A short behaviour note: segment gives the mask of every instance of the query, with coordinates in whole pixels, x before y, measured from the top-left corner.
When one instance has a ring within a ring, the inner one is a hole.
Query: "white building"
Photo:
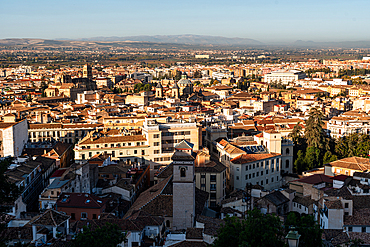
[[[306,74],[304,72],[297,70],[291,70],[289,71],[275,71],[264,75],[264,82],[269,83],[276,83],[289,84],[290,82],[294,82],[306,78]]]
[[[12,114],[8,114],[3,117],[4,121],[0,123],[0,157],[8,157],[6,156],[16,157],[21,156],[24,146],[28,140],[28,127],[27,120],[25,119],[17,122],[15,116]]]

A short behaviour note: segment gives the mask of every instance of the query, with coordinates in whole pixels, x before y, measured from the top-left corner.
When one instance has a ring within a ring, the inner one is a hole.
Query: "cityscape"
[[[199,9],[190,12],[193,2],[185,3],[172,23],[163,23],[175,15],[169,10],[180,6],[172,2],[147,3],[129,3],[125,6],[141,11],[141,16],[128,13],[120,19],[116,16],[106,21],[108,6],[112,6],[111,15],[116,14],[123,4],[110,2],[103,6],[94,2],[76,18],[76,10],[50,18],[51,6],[36,1],[34,7],[22,0],[18,3],[3,3],[8,10],[18,6],[20,24],[14,21],[16,14],[3,11],[4,30],[0,36],[0,246],[99,247],[160,247],[240,247],[301,247],[370,246],[370,37],[358,30],[368,17],[351,17],[354,13],[352,9],[345,10],[348,3],[340,1],[335,9],[346,16],[337,22],[349,31],[341,33],[333,26],[331,37],[315,20],[308,20],[304,8],[315,17],[319,15],[305,1],[297,4],[297,12],[288,17],[289,26],[266,27],[267,23],[285,21],[283,17],[276,18],[273,10],[290,11],[292,7],[284,1],[270,3],[237,3],[241,10],[259,10],[266,7],[266,18],[253,26],[241,27],[251,18],[257,18],[258,14],[217,19],[208,13],[198,17]],[[220,13],[222,6],[217,0],[210,8],[216,14],[226,13],[230,6]],[[330,12],[322,21],[327,25],[333,24],[334,14]],[[310,23],[313,29],[291,31],[297,26]],[[60,10],[75,6],[68,0]],[[147,13],[157,18],[148,24]],[[323,7],[328,5],[314,0],[313,4]],[[295,23],[298,14],[302,14],[302,22]],[[137,21],[130,24],[124,21],[137,17]],[[358,23],[351,31],[349,21]],[[76,8],[87,2],[77,0]],[[222,27],[231,24],[230,28],[221,33]],[[189,14],[189,23],[184,23],[185,14]],[[36,24],[47,19],[43,28]],[[113,24],[99,31],[100,25]],[[101,8],[101,17],[93,17]],[[208,6],[200,0],[199,7]],[[213,29],[207,20],[215,23]]]

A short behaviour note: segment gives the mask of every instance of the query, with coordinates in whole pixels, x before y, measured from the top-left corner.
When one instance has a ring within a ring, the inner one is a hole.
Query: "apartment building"
[[[155,162],[162,164],[167,164],[171,163],[171,158],[174,151],[175,145],[179,143],[183,140],[185,140],[193,144],[194,144],[194,151],[197,151],[201,145],[201,128],[196,122],[174,121],[169,121],[165,123],[160,123],[154,119],[146,118],[144,122],[143,133],[146,137],[148,141],[148,145],[151,147],[148,154],[148,159]]]
[[[289,71],[275,71],[264,75],[264,82],[269,83],[277,83],[288,84],[291,82],[297,81],[306,78],[306,74],[304,72],[296,70],[291,70]]]
[[[184,140],[194,145],[193,148],[196,152],[202,144],[202,135],[201,126],[198,126],[196,122],[176,121],[168,121],[165,123],[159,123],[156,119],[152,118],[146,118],[142,129],[143,133],[146,137],[149,146],[147,158],[150,164],[151,176],[151,182],[154,178],[154,174],[161,166],[166,165],[171,163],[171,158],[175,149],[176,144],[177,144]]]
[[[201,190],[209,192],[209,196],[208,203],[209,207],[216,207],[217,205],[221,205],[221,201],[225,199],[226,193],[226,185],[227,187],[226,180],[227,182],[226,175],[226,166],[218,162],[212,161],[202,164],[197,164],[195,167],[195,173],[196,187]]]
[[[67,143],[75,143],[79,141],[87,135],[91,131],[99,129],[103,129],[103,124],[94,124],[80,123],[74,124],[52,123],[47,124],[29,124],[28,133],[28,137],[30,142],[38,142],[49,141],[53,140],[60,141]]]
[[[242,154],[235,158],[230,161],[230,184],[231,188],[236,189],[244,189],[248,183],[260,185],[264,187],[265,189],[270,190],[279,188],[282,184],[281,169],[281,155],[274,153],[258,153],[254,154]]]
[[[11,114],[7,114],[3,116],[3,120],[0,124],[0,157],[8,157],[6,156],[16,157],[20,156],[23,150],[24,146],[27,142],[28,137],[27,134],[27,119],[16,121],[15,115]]]
[[[148,152],[149,148],[147,138],[142,135],[124,135],[121,133],[113,135],[107,135],[96,131],[90,133],[76,145],[74,149],[75,155],[75,160],[82,162],[89,159],[95,155],[102,153],[111,154],[112,159],[124,161],[137,162],[143,163],[148,156]]]
[[[341,117],[334,117],[330,120],[328,122],[327,126],[328,132],[332,138],[339,138],[353,133],[357,133],[370,134],[370,117],[361,117],[355,118],[349,117],[345,117],[339,116]]]

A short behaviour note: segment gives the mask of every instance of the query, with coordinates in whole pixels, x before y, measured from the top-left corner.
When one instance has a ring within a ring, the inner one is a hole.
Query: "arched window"
[[[286,168],[289,168],[289,160],[286,160]]]
[[[180,176],[182,177],[186,177],[186,170],[183,166],[181,169],[180,167]]]
[[[286,148],[286,154],[289,154],[290,153],[290,149],[288,148]]]

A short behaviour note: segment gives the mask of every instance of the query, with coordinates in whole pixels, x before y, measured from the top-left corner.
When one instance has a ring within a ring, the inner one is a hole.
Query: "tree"
[[[313,169],[314,167],[321,166],[322,164],[320,157],[320,150],[316,147],[310,146],[312,147],[308,147],[306,152],[304,162],[307,170],[308,169]]]
[[[290,226],[294,226],[295,228],[301,236],[299,240],[299,247],[305,247],[322,246],[322,231],[312,215],[304,215],[306,214],[301,215],[298,213],[294,212],[290,212],[287,217],[285,224],[286,231],[288,232]]]
[[[298,150],[297,155],[297,159],[294,160],[294,168],[296,172],[300,174],[301,172],[302,174],[302,171],[306,170],[306,165],[305,161],[304,152],[302,150]]]
[[[315,147],[321,149],[323,149],[325,141],[325,135],[322,125],[323,127],[323,115],[322,111],[318,108],[315,107],[310,109],[308,121],[307,119],[305,129],[304,135],[307,140],[307,146],[310,147]]]
[[[273,246],[275,247],[284,246],[284,230],[278,216],[268,214],[264,215],[256,208],[253,210],[248,212],[246,219],[242,220],[235,217],[228,217],[224,219],[225,223],[221,227],[218,232],[218,237],[212,245],[216,247],[233,246],[239,246],[268,247]]]
[[[21,188],[20,188],[14,184],[8,181],[8,177],[5,174],[5,172],[8,168],[11,163],[11,160],[12,159],[8,158],[1,161],[0,162],[0,203],[4,205],[13,203],[20,195],[21,193]],[[6,240],[0,238],[0,246],[6,246],[5,243]],[[1,232],[6,228],[6,224],[0,224],[0,232]],[[0,206],[0,214],[4,213],[7,209]]]
[[[115,247],[121,243],[125,240],[125,235],[117,225],[108,223],[105,226],[99,227],[93,230],[89,227],[84,227],[82,232],[77,234],[76,238],[72,242],[72,247]]]

